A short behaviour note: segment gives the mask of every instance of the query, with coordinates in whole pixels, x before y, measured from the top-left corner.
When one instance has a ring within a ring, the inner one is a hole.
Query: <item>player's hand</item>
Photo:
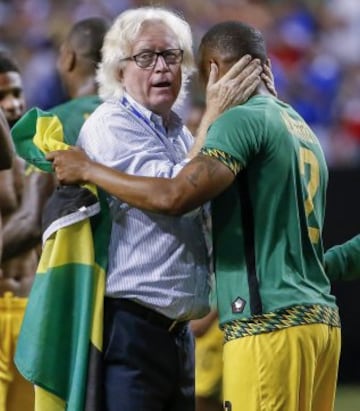
[[[46,155],[46,159],[52,161],[54,171],[55,171],[57,178],[61,184],[82,184],[87,182],[87,177],[88,171],[91,166],[92,162],[83,150],[77,147],[72,147],[68,150],[60,150],[51,152]]]

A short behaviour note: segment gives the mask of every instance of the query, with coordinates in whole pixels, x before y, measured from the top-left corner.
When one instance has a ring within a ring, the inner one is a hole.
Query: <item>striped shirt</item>
[[[155,310],[170,318],[183,319],[198,318],[208,312],[209,288],[208,261],[203,229],[201,209],[199,209],[180,217],[166,216],[135,209],[113,197],[109,196],[109,204],[113,221],[109,250],[109,262],[105,295],[117,298],[128,298]],[[138,104],[128,96],[122,101],[106,101],[97,108],[85,123],[80,133],[78,143],[93,160],[130,174],[142,176],[174,177],[187,162],[186,155],[193,142],[192,136],[175,113],[171,114],[170,124],[167,133],[162,124],[161,118]]]

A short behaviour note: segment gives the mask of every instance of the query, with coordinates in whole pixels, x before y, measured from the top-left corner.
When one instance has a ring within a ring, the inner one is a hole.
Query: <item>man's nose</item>
[[[165,71],[169,70],[169,67],[164,58],[162,55],[158,55],[155,64],[155,69],[158,70]]]

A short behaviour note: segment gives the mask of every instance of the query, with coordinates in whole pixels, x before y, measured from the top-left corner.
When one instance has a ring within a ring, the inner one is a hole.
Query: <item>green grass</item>
[[[336,396],[335,407],[335,411],[360,411],[360,385],[350,385],[340,384],[338,387]]]

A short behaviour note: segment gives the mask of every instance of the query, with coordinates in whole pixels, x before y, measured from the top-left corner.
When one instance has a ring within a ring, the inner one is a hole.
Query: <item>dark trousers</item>
[[[104,338],[104,375],[105,411],[194,411],[195,407],[194,394],[194,340],[187,323],[178,324],[170,331],[165,317],[161,316],[134,303],[126,304],[125,308],[121,305],[122,300],[106,298],[105,303]]]

